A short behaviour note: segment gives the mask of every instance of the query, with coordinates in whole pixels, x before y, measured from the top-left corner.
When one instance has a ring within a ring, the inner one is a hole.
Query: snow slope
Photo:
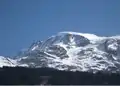
[[[0,67],[7,66],[16,66],[15,62],[16,64],[16,61],[9,58],[6,58],[2,56],[0,56]]]
[[[120,36],[105,37],[101,37],[96,35],[87,33],[70,32],[64,31],[66,32],[61,32],[48,38],[48,39],[42,42],[38,41],[38,42],[32,44],[28,50],[21,53],[23,55],[19,55],[15,60],[17,63],[17,65],[25,65],[29,67],[50,67],[55,68],[61,70],[65,70],[74,71],[78,70],[79,71],[94,71],[92,72],[101,71],[120,71]],[[1,64],[3,64],[2,61]]]

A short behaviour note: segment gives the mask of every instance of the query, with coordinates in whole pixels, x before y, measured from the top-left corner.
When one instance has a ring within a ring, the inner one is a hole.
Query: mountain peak
[[[79,35],[83,36],[89,39],[90,40],[92,40],[101,38],[103,38],[94,34],[86,33],[82,33],[69,31],[64,31],[62,32],[57,33],[60,34],[66,34]]]
[[[60,32],[44,41],[43,42],[39,41],[36,42],[31,45],[28,49],[28,50],[21,54],[24,54],[17,57],[20,57],[15,59],[15,60],[17,63],[17,65],[26,65],[29,67],[47,67],[54,68],[59,70],[78,71],[120,71],[120,36],[103,37],[92,34],[86,33],[80,33],[76,32],[64,31],[65,32]]]

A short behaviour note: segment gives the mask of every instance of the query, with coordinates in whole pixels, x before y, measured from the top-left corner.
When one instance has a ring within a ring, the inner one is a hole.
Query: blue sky
[[[16,55],[18,51],[19,51],[29,46],[33,41],[40,40],[44,40],[48,38],[50,36],[62,31],[71,31],[84,32],[98,34],[96,35],[109,36],[119,34],[120,34],[120,0],[0,0],[0,55],[9,56]]]

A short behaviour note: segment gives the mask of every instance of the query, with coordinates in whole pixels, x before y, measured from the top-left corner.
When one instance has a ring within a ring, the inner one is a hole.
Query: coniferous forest
[[[4,68],[0,68],[0,85],[38,85],[42,84],[47,85],[120,85],[120,74],[118,73],[107,73],[99,72],[95,73],[89,72],[81,72],[75,71],[77,72],[65,71],[60,71],[55,69],[47,68],[32,68],[16,67],[2,67]]]

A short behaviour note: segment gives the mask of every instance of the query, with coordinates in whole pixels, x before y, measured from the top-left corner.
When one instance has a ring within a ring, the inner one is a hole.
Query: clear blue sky
[[[38,40],[43,40],[47,39],[50,36],[55,34],[61,31],[73,31],[82,32],[93,33],[99,35],[109,36],[113,35],[120,34],[120,0],[0,0],[0,55],[9,56],[17,54],[17,52],[29,46],[33,41]]]

